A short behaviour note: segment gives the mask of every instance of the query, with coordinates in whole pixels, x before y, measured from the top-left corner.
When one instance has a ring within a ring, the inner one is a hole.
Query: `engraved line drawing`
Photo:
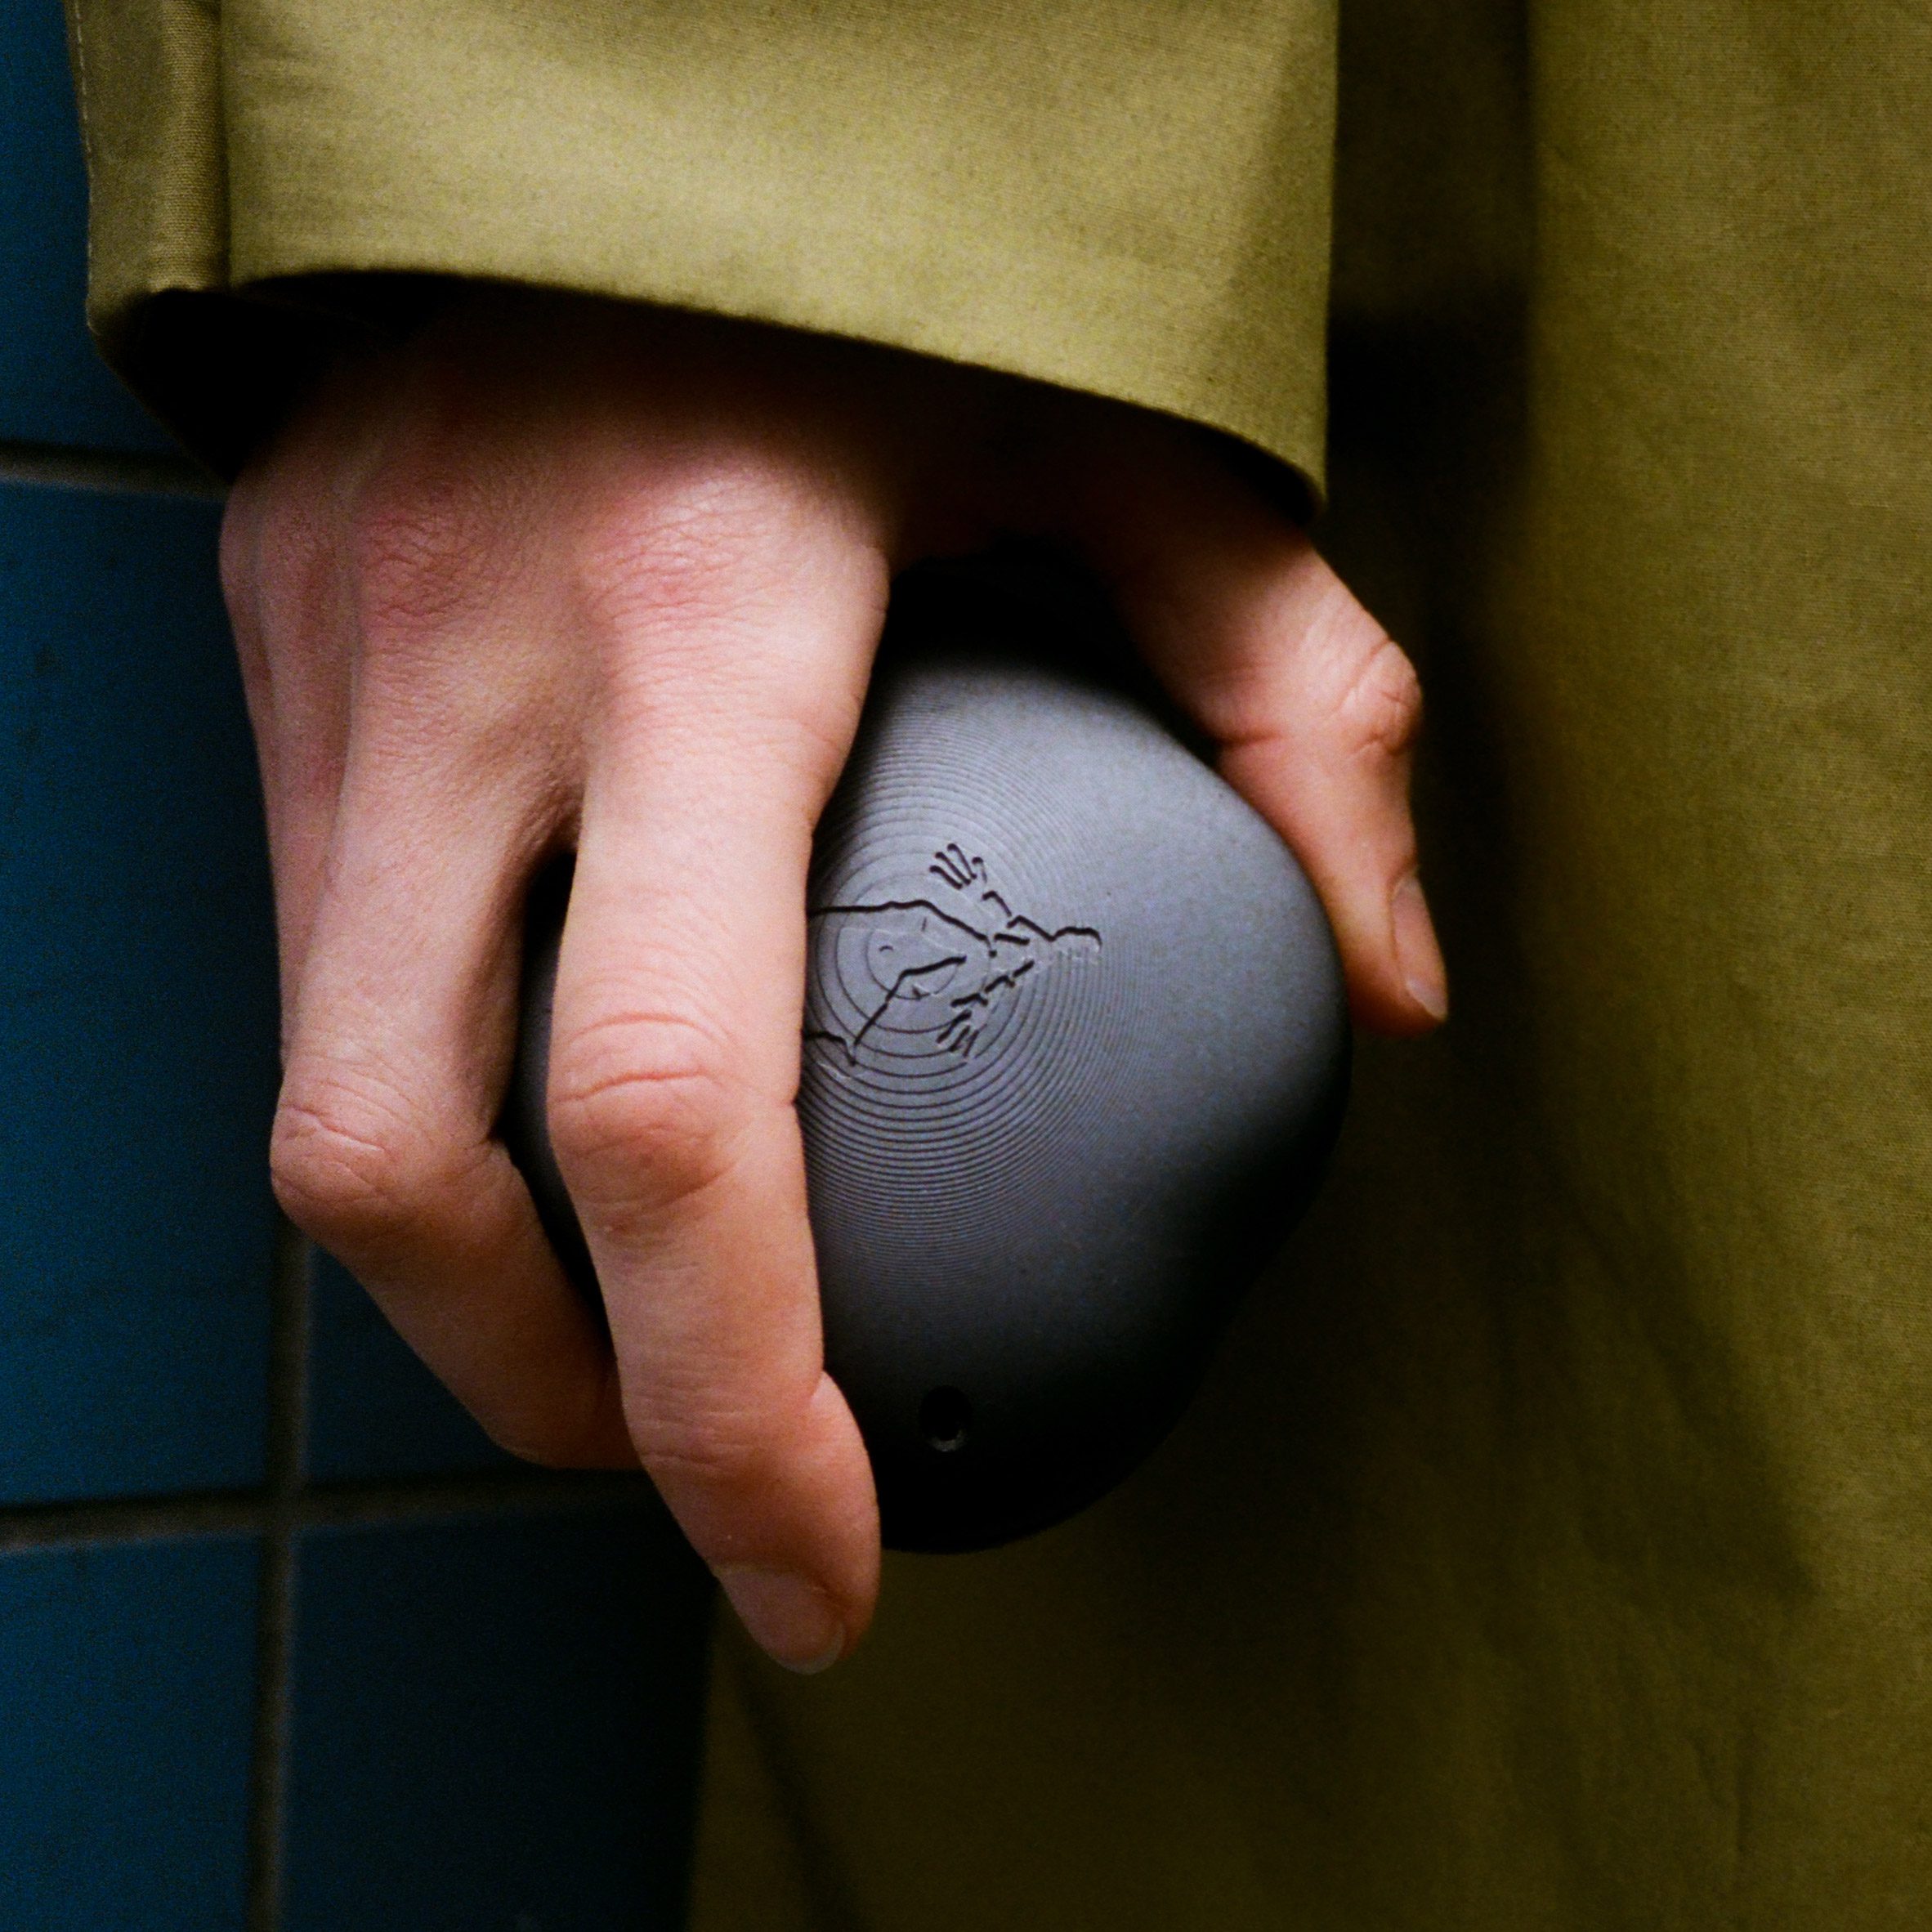
[[[1051,929],[1019,913],[991,883],[986,861],[952,843],[935,854],[928,871],[940,884],[933,897],[822,906],[808,910],[808,922],[851,922],[847,935],[834,935],[833,945],[862,946],[865,969],[878,997],[862,1000],[849,983],[841,987],[865,1014],[856,1029],[837,1026],[816,969],[808,987],[805,1036],[837,1044],[851,1066],[858,1065],[860,1049],[876,1029],[929,1033],[937,1046],[966,1058],[1001,1005],[1017,995],[1022,982],[1045,963],[1097,954],[1103,941],[1094,928],[1076,924]],[[926,1023],[924,1002],[944,999],[947,1009],[935,1026]]]

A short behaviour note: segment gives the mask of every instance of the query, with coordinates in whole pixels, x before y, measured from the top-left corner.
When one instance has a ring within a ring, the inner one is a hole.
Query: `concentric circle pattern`
[[[1326,1147],[1347,1062],[1339,972],[1322,913],[1290,856],[1250,808],[1128,697],[1016,656],[933,649],[900,659],[878,686],[843,784],[821,826],[808,897],[807,978],[801,1099],[829,1361],[867,1435],[892,1540],[927,1548],[992,1541],[1064,1513],[1115,1481],[1169,1422],[1272,1222],[1286,1232]],[[976,1421],[966,1446],[938,1458],[918,1418],[940,1389],[968,1402]]]
[[[808,907],[808,967],[803,1105],[821,1193],[887,1216],[908,1239],[1000,1201],[1002,1213],[1023,1211],[1026,1196],[1050,1178],[1058,1123],[1101,1096],[1128,977],[1083,887],[1070,827],[1041,812],[1036,788],[994,741],[967,749],[915,716],[868,759],[862,787],[822,837]]]
[[[1143,708],[1120,692],[1000,646],[991,621],[969,649],[932,642],[888,654],[842,782],[819,827],[806,901],[807,959],[799,1099],[827,1365],[850,1404],[871,1456],[888,1542],[915,1549],[983,1547],[1053,1522],[1102,1492],[1137,1462],[1177,1415],[1241,1286],[1305,1204],[1339,1119],[1348,1057],[1340,976],[1331,938],[1308,883],[1267,825]],[[560,1252],[589,1265],[543,1130],[543,1072],[555,928],[532,949],[514,1143]]]

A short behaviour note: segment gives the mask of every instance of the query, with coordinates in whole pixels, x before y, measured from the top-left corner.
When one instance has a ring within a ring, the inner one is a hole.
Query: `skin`
[[[558,1466],[645,1466],[758,1642],[793,1668],[823,1668],[863,1634],[878,1590],[877,1515],[865,1454],[843,1398],[825,1372],[796,1116],[810,837],[853,737],[892,573],[1014,532],[1062,544],[1099,573],[1152,669],[1220,748],[1220,767],[1303,860],[1335,925],[1358,1022],[1395,1035],[1424,1031],[1447,1011],[1443,968],[1417,879],[1407,781],[1420,700],[1411,667],[1294,526],[1239,478],[1201,433],[1139,411],[866,347],[569,297],[475,293],[405,343],[343,361],[258,453],[230,496],[222,569],[260,754],[277,897],[286,1062],[271,1160],[284,1210],[364,1281],[399,1330],[502,1445]],[[606,1293],[610,1340],[562,1277],[494,1126],[510,1069],[523,893],[547,857],[579,853],[557,988],[549,1102],[552,1136]]]

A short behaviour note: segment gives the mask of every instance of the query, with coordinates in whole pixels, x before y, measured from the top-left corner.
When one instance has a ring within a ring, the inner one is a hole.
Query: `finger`
[[[627,615],[619,657],[645,669],[614,679],[608,731],[594,751],[557,984],[549,1100],[552,1138],[602,1283],[634,1441],[662,1493],[758,1643],[793,1668],[820,1668],[846,1652],[868,1622],[877,1586],[878,1522],[868,1458],[845,1402],[825,1372],[796,1095],[804,972],[804,888],[812,828],[850,744],[884,601],[886,570],[877,551],[835,530],[768,567],[726,568],[718,584],[683,583]]]
[[[347,757],[356,621],[333,502],[313,477],[290,476],[286,458],[270,473],[250,472],[235,485],[225,507],[221,542],[221,579],[257,754],[275,901],[277,934],[284,1008],[290,1004],[318,901]]]
[[[287,1214],[363,1280],[398,1330],[497,1442],[521,1456],[568,1466],[634,1466],[610,1356],[598,1322],[561,1274],[521,1178],[492,1132],[515,1027],[522,890],[549,830],[543,793],[398,746],[394,731],[359,731],[297,997],[271,1152],[277,1193]]]
[[[1357,1021],[1379,1031],[1413,1035],[1438,1024],[1448,1011],[1446,971],[1418,874],[1416,837],[1409,804],[1412,750],[1421,719],[1420,688],[1410,661],[1294,525],[1259,500],[1198,445],[1163,437],[1161,460],[1110,461],[1083,492],[1082,543],[1109,582],[1128,627],[1170,693],[1218,744],[1223,774],[1272,824],[1303,864],[1330,917]]]

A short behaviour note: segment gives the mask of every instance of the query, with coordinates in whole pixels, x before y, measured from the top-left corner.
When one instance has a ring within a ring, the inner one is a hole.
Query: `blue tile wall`
[[[261,816],[243,708],[212,566],[217,513],[194,502],[0,486],[0,1503],[240,1487],[262,1479],[272,1211],[263,1156],[277,1076],[272,923]]]
[[[0,1926],[25,1932],[242,1932],[246,1898],[257,1550],[248,1539],[224,1539],[0,1554]]]
[[[398,1336],[366,1292],[337,1262],[318,1254],[311,1277],[306,1475],[320,1483],[454,1474],[522,1466],[496,1447]]]
[[[283,1932],[404,1927],[416,1932],[667,1932],[682,1922],[709,1590],[701,1572],[664,1518],[635,1511],[308,1531],[299,1543]]]
[[[671,1932],[680,1925],[700,1734],[709,1583],[660,1509],[597,1489],[533,1491],[529,1474],[493,1449],[333,1263],[315,1273],[306,1329],[272,1279],[276,1231],[264,1159],[277,1072],[271,906],[253,762],[213,568],[218,510],[208,503],[0,483],[0,1932]],[[83,327],[84,190],[59,0],[0,0],[0,445],[68,451],[48,475],[127,475],[84,454],[150,454],[170,446],[101,366]],[[287,1747],[254,1761],[287,1712]],[[449,1519],[453,1475],[471,1517]],[[308,1441],[292,1454],[305,1392]]]
[[[113,378],[98,359],[85,327],[85,181],[80,140],[69,83],[65,25],[60,0],[9,0],[0,10],[0,438],[144,454],[173,446]]]

